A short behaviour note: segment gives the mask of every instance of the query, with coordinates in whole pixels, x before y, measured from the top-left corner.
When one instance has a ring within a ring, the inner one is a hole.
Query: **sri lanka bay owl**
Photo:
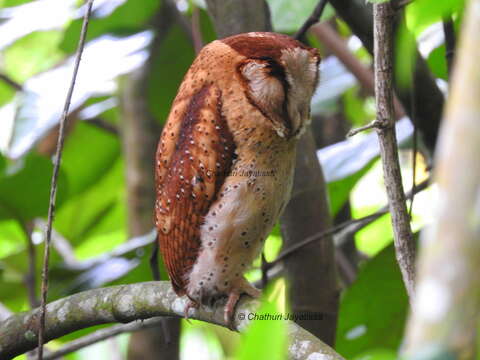
[[[226,297],[225,321],[229,322],[240,295],[245,293],[256,298],[260,292],[242,276],[262,248],[263,243],[288,201],[292,185],[296,143],[310,117],[310,102],[319,78],[318,67],[320,58],[316,49],[309,48],[287,36],[273,33],[254,32],[233,36],[212,42],[203,48],[186,74],[175,99],[159,142],[156,157],[156,200],[155,211],[160,249],[174,289],[179,296],[186,295],[190,300],[190,306],[208,305],[217,298]]]

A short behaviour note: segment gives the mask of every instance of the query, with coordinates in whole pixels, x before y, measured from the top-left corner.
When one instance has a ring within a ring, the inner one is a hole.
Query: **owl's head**
[[[265,32],[253,32],[233,36],[220,40],[246,58],[238,66],[237,70],[241,78],[245,83],[246,93],[251,103],[261,111],[272,123],[279,136],[287,138],[298,137],[304,129],[310,118],[310,103],[319,79],[319,72],[318,68],[320,57],[317,49],[310,48],[295,40],[285,35]]]

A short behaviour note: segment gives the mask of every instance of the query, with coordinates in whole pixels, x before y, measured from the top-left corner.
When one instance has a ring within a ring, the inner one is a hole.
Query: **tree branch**
[[[70,342],[54,352],[50,352],[50,354],[44,356],[44,360],[53,360],[99,342],[124,333],[128,333],[146,329],[154,328],[162,325],[162,321],[166,318],[160,317],[156,317],[145,320],[136,321],[125,324],[119,324],[103,329],[99,330]]]
[[[186,297],[178,298],[168,282],[146,282],[136,284],[116,286],[91,290],[72,295],[48,304],[46,316],[45,339],[51,340],[81,329],[97,325],[116,322],[127,323],[138,320],[161,316],[170,316],[183,317],[187,301]],[[0,323],[0,359],[9,359],[35,348],[37,341],[39,308],[29,312],[16,314]],[[287,320],[290,341],[289,351],[291,359],[307,359],[310,355],[327,360],[342,360],[343,358],[327,345],[294,323]],[[247,297],[242,297],[237,307],[233,322],[233,326],[241,331],[245,329],[249,322],[248,315],[255,312],[260,302]],[[213,308],[196,309],[190,312],[190,318],[208,322],[227,327],[223,318],[223,305],[218,304]]]
[[[318,38],[322,45],[326,46],[345,66],[357,79],[362,87],[365,89],[368,94],[374,96],[374,76],[372,71],[368,67],[358,60],[356,56],[352,54],[347,45],[345,40],[334,30],[330,24],[326,23],[324,23],[313,26],[310,31]],[[405,116],[405,112],[397,97],[395,95],[394,100],[395,119],[399,119]]]
[[[294,38],[298,40],[302,40],[306,33],[310,28],[311,26],[315,24],[319,21],[324,9],[328,2],[328,0],[320,0],[312,13],[297,32],[294,36]]]
[[[399,162],[394,122],[392,81],[393,77],[392,73],[393,35],[393,20],[394,12],[391,3],[374,3],[374,57],[375,87],[377,114],[377,120],[380,124],[377,133],[379,138],[380,150],[382,160],[385,184],[389,201],[397,260],[401,271],[407,292],[411,300],[414,292],[415,246],[410,226],[410,221],[407,210]]]
[[[415,104],[423,104],[415,110],[417,111],[416,117],[418,126],[422,133],[427,147],[433,154],[437,138],[442,115],[442,111],[444,103],[444,97],[431,74],[427,64],[417,51],[415,56],[416,60],[414,77],[415,89]],[[330,4],[334,7],[338,15],[345,21],[356,36],[359,37],[366,49],[373,54],[373,21],[371,4],[366,4],[364,0],[330,0]],[[406,111],[410,114],[411,108],[411,97],[410,90],[401,89],[395,84],[398,95]],[[405,26],[404,24],[396,21],[394,24],[396,31],[399,26]]]
[[[57,181],[61,162],[65,133],[65,128],[66,120],[68,115],[76,79],[85,43],[89,20],[93,4],[93,0],[88,0],[84,16],[73,72],[69,88],[67,94],[63,111],[60,123],[59,132],[54,161],[54,166],[51,183],[51,187],[48,210],[47,226],[46,229],[44,253],[42,271],[41,304],[41,312],[38,321],[39,326],[38,347],[38,359],[42,360],[43,354],[44,333],[44,328],[46,313],[46,307],[48,284],[49,259],[52,228],[54,216],[57,188]]]
[[[13,88],[18,91],[23,91],[23,86],[17,82],[7,75],[2,73],[0,73],[0,79]]]

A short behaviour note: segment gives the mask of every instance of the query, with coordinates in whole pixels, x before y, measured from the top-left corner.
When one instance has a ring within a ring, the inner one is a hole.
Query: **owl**
[[[175,99],[158,144],[155,167],[156,187],[155,219],[161,252],[175,292],[179,296],[186,295],[189,299],[186,316],[189,308],[212,304],[219,298],[226,297],[224,314],[225,322],[230,323],[236,303],[243,293],[257,298],[261,292],[245,279],[244,273],[261,250],[264,242],[288,201],[292,186],[296,143],[310,118],[310,102],[318,82],[320,57],[316,49],[310,48],[287,36],[274,33],[253,32],[233,36],[212,42],[202,49],[186,74]]]

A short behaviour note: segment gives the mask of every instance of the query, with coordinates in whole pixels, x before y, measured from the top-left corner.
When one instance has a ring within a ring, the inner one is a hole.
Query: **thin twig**
[[[312,13],[309,17],[297,32],[294,37],[295,39],[300,40],[303,38],[310,27],[319,21],[322,14],[326,5],[327,5],[328,0],[320,0],[319,2]]]
[[[455,34],[454,25],[452,20],[450,16],[445,18],[443,22],[443,28],[445,37],[446,57],[448,76],[450,77],[453,67],[453,62],[455,50]]]
[[[375,119],[376,120],[374,120],[368,124],[354,129],[352,129],[348,132],[346,136],[347,138],[350,137],[354,136],[361,132],[375,128],[380,128],[381,124],[381,122]]]
[[[416,170],[417,164],[418,142],[418,125],[416,119],[416,112],[415,83],[411,81],[411,112],[410,110],[411,116],[411,121],[413,125],[413,144],[412,175],[412,189],[415,190],[416,184]],[[412,196],[410,203],[408,214],[410,219],[412,218],[413,205],[415,196]],[[413,73],[412,76],[413,79]]]
[[[7,75],[2,73],[0,73],[0,80],[4,81],[6,83],[13,88],[18,91],[23,91],[23,86],[19,83],[17,82]]]
[[[382,125],[377,131],[380,147],[386,190],[389,201],[396,255],[409,298],[413,299],[415,271],[415,245],[410,225],[402,182],[394,123],[393,102],[393,67],[392,63],[394,10],[390,2],[373,4],[374,16],[374,61],[377,119]]]
[[[44,357],[44,360],[54,360],[78,350],[120,334],[134,332],[140,330],[159,326],[165,318],[163,317],[157,317],[141,321],[136,321],[126,324],[119,324],[103,329],[98,330],[92,333],[72,341],[66,344],[56,351],[49,354]]]
[[[318,241],[330,236],[337,234],[334,241],[336,246],[340,246],[349,236],[357,232],[389,212],[389,206],[388,204],[370,215],[357,219],[348,220],[333,227],[323,232],[315,234],[306,238],[302,241],[286,249],[279,254],[276,259],[270,262],[265,265],[267,270],[271,269],[275,265],[282,261],[287,257],[291,255],[295,252],[313,242]],[[414,191],[412,190],[405,194],[405,198],[410,198],[415,194],[427,188],[430,180],[428,179],[417,185]]]
[[[54,166],[51,183],[51,187],[48,212],[48,217],[46,231],[44,251],[44,256],[42,272],[41,303],[41,308],[38,326],[38,359],[43,360],[43,350],[45,325],[46,309],[48,286],[48,270],[50,251],[51,234],[54,215],[57,187],[58,174],[61,162],[65,131],[65,125],[70,106],[76,79],[85,43],[86,35],[93,2],[93,0],[87,0],[86,9],[83,22],[73,72],[69,89],[67,94],[60,125],[59,133],[54,161]]]

